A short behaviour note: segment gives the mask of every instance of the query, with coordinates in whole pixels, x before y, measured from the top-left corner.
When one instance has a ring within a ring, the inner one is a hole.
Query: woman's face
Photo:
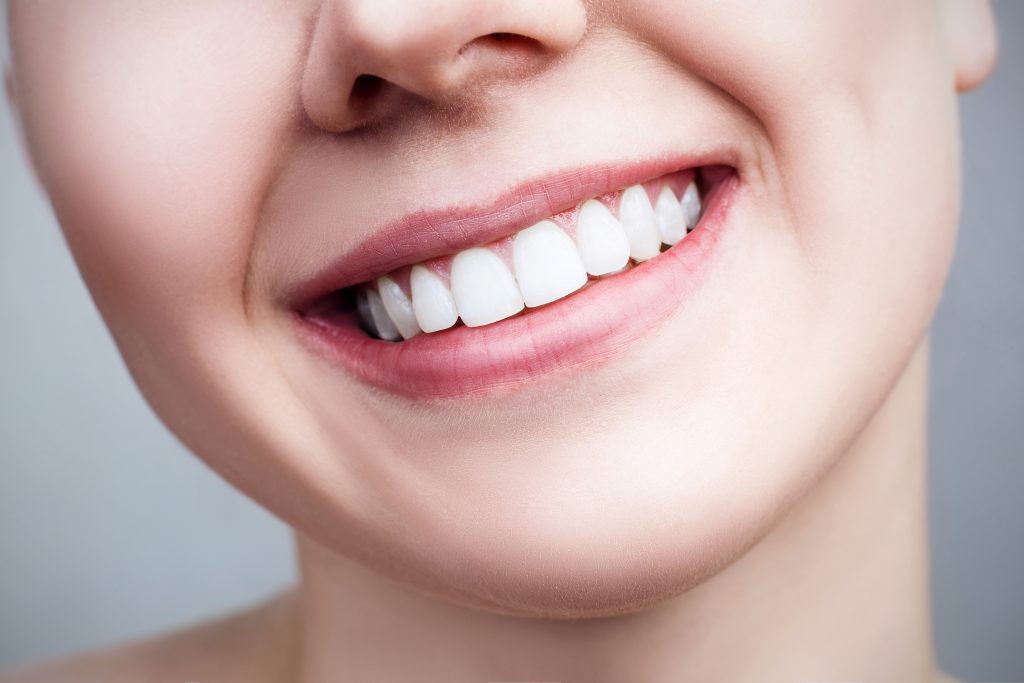
[[[699,583],[753,544],[841,454],[885,398],[925,333],[950,261],[958,210],[956,87],[978,79],[992,59],[983,5],[932,0],[767,0],[515,0],[183,2],[16,0],[12,3],[13,88],[33,158],[86,281],[143,394],[170,428],[213,468],[310,537],[393,577],[449,599],[497,611],[592,616],[635,609]],[[402,292],[385,298],[395,311],[411,293],[414,321],[443,326],[451,301],[467,323],[394,342],[371,337],[355,308],[375,302],[364,286],[385,274]],[[704,217],[669,250],[643,253],[651,225],[664,227],[694,203],[657,206],[666,186],[676,199],[696,177]],[[624,242],[641,264],[578,289],[583,270],[615,269]],[[513,315],[528,289],[537,301],[572,293]],[[554,215],[529,245],[517,232]]]

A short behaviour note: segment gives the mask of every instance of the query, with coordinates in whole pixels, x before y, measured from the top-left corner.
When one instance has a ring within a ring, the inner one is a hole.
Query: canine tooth
[[[661,239],[658,233],[654,210],[651,205],[645,189],[638,184],[625,190],[622,194],[619,207],[619,219],[625,230],[630,244],[630,256],[636,261],[643,261],[652,258],[660,253]]]
[[[390,341],[396,341],[401,338],[400,333],[388,314],[378,291],[374,288],[367,289],[367,297],[369,309],[372,319],[378,335],[382,339]]]
[[[476,247],[460,252],[453,260],[451,274],[451,285],[453,297],[464,324],[471,327],[489,324],[516,314],[524,308],[523,299],[512,273],[495,253],[485,248]]]
[[[377,286],[384,307],[403,339],[409,339],[419,334],[421,330],[416,320],[411,301],[404,293],[396,282],[389,277],[383,276],[377,279]]]
[[[513,260],[516,279],[526,307],[537,307],[561,298],[577,290],[587,282],[587,274],[576,246],[564,231],[550,221],[545,220],[519,232],[513,241]]]
[[[683,196],[680,203],[685,217],[686,224],[688,229],[693,229],[698,223],[700,219],[702,210],[701,200],[695,182],[691,181],[684,192]]]
[[[577,223],[576,241],[585,269],[589,274],[597,276],[612,273],[622,269],[627,265],[630,255],[630,243],[621,224],[601,202],[592,199],[584,202],[579,211]]]
[[[455,302],[449,289],[437,275],[424,266],[416,265],[411,270],[410,281],[413,309],[417,321],[423,332],[436,332],[453,326],[459,317]]]
[[[380,337],[380,334],[373,319],[368,300],[367,293],[361,289],[356,292],[357,311],[361,322],[374,337]]]
[[[686,236],[687,226],[683,207],[676,198],[671,188],[665,185],[659,195],[654,209],[661,241],[669,245],[674,245]]]

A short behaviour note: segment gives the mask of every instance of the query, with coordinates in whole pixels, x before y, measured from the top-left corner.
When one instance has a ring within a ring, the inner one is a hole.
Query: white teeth
[[[404,293],[396,282],[386,275],[377,279],[377,286],[384,307],[403,339],[410,339],[422,331],[416,320],[411,301]]]
[[[612,273],[622,269],[627,265],[630,255],[630,244],[624,229],[620,223],[602,203],[596,200],[587,200],[580,208],[577,223],[576,241],[585,269],[589,274],[597,276]]]
[[[435,268],[445,265],[445,259],[428,267],[422,263],[412,266],[409,277],[409,296],[404,293],[393,274],[379,277],[374,286],[367,282],[355,291],[358,314],[370,335],[387,340],[409,339],[422,332],[437,332],[454,326],[460,318],[467,327],[484,326],[516,315],[526,307],[540,307],[572,294],[586,285],[589,277],[609,275],[628,269],[631,261],[640,262],[659,256],[664,245],[676,245],[701,219],[702,201],[695,181],[690,181],[678,202],[673,188],[664,183],[653,206],[644,185],[634,185],[621,192],[617,218],[601,200],[588,199],[578,207],[574,239],[552,220],[543,220],[518,232],[510,242],[471,248],[456,254],[450,263],[450,287]],[[512,270],[506,264],[509,253],[505,248],[511,248]]]
[[[677,200],[672,190],[666,186],[662,190],[658,197],[654,210],[660,239],[666,244],[674,245],[686,236],[687,228],[683,207]]]
[[[397,341],[401,336],[397,328],[389,316],[383,304],[381,296],[376,289],[371,288],[367,290],[367,298],[370,315],[378,336],[382,339],[390,341]]]
[[[448,288],[438,276],[422,265],[417,265],[412,268],[410,276],[410,283],[415,317],[421,329],[425,332],[433,332],[449,328],[454,325],[458,317],[458,312],[452,295]]]
[[[486,325],[516,314],[524,308],[523,298],[512,274],[496,253],[484,248],[473,248],[458,253],[452,262],[451,281],[452,294],[463,323],[471,327]]]
[[[661,245],[661,239],[658,233],[654,210],[651,205],[645,189],[640,184],[629,188],[623,192],[620,202],[619,211],[619,219],[625,230],[629,241],[631,258],[638,262],[652,258],[660,253]]]
[[[526,307],[537,307],[561,298],[577,290],[587,282],[587,274],[576,247],[566,233],[550,221],[543,221],[519,232],[514,239],[513,258],[516,279]]]
[[[702,209],[701,200],[695,182],[691,181],[684,192],[681,202],[682,207],[688,229],[693,229],[698,223],[700,219]]]

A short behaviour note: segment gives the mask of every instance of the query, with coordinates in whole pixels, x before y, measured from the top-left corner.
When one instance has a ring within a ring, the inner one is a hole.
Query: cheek
[[[828,125],[821,125],[813,145],[797,131],[788,130],[780,139],[779,149],[793,169],[785,190],[808,264],[822,286],[808,298],[829,314],[821,329],[831,333],[832,343],[858,346],[880,366],[905,361],[929,325],[952,259],[959,211],[959,141],[955,96],[934,16],[928,15],[907,23],[901,38],[878,47],[878,68],[870,69],[847,87],[848,103],[844,110],[839,92],[833,95],[833,109],[844,113]]]
[[[956,106],[937,3],[925,0],[818,3],[811,0],[782,0],[760,3],[725,0],[696,0],[685,5],[663,3],[661,20],[650,27],[664,51],[717,84],[746,108],[770,142],[764,149],[765,212],[785,215],[811,288],[792,293],[817,322],[815,335],[844,349],[866,334],[871,352],[894,358],[893,345],[914,344],[929,321],[948,268],[954,242],[959,193]],[[714,37],[707,50],[692,49],[710,36]]]
[[[37,165],[83,276],[139,386],[162,419],[191,448],[242,489],[260,488],[252,483],[282,481],[285,457],[254,457],[244,465],[234,455],[302,450],[301,438],[288,450],[278,443],[281,434],[314,435],[253,332],[245,307],[245,275],[265,189],[273,180],[285,133],[293,121],[293,85],[305,28],[302,15],[284,7],[275,16],[253,17],[253,6],[226,2],[181,4],[153,3],[144,10],[126,6],[124,12],[91,12],[86,3],[59,3],[26,14],[18,33],[41,44],[40,35],[61,49],[35,54],[27,50],[18,75],[29,87],[23,104]]]
[[[143,18],[126,10],[127,20],[110,20],[111,13],[80,11],[78,5],[62,9],[72,16],[34,18],[61,49],[28,62],[27,83],[48,85],[29,91],[29,135],[35,142],[40,167],[72,249],[102,311],[116,329],[121,318],[164,321],[178,327],[184,318],[219,306],[239,309],[245,267],[264,188],[271,179],[282,128],[289,124],[292,98],[288,85],[297,67],[285,15],[277,24],[231,21],[240,8],[219,2],[208,9],[169,11],[150,6]]]

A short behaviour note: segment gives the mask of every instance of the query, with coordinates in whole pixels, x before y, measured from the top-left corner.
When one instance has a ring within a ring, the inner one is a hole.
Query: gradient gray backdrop
[[[6,108],[0,116],[0,667],[169,629],[259,599],[291,583],[295,574],[287,528],[219,480],[171,437],[148,409],[131,382],[77,274],[48,207],[25,168]],[[977,93],[963,97],[965,195],[962,230],[956,261],[934,328],[930,474],[935,628],[940,664],[969,681],[1024,681],[1024,342],[1024,1],[997,0],[1002,61],[993,79]]]

